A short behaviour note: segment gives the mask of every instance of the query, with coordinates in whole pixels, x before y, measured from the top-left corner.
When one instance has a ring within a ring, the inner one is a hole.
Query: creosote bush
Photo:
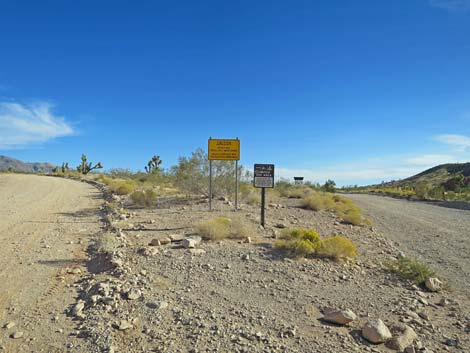
[[[130,196],[130,197],[134,204],[144,207],[148,207],[152,206],[155,202],[157,198],[157,194],[154,190],[150,189],[145,189],[147,190],[137,190],[133,192]]]
[[[423,263],[417,259],[413,259],[405,257],[401,257],[395,260],[388,261],[384,263],[386,269],[390,272],[395,274],[402,279],[411,281],[418,285],[423,285],[428,277],[436,277],[436,273],[427,265]]]
[[[254,231],[250,225],[245,221],[240,218],[231,219],[223,217],[220,217],[208,220],[202,222],[196,226],[196,231],[202,238],[206,240],[210,240],[214,241],[228,238],[233,239],[238,239],[245,238],[254,234]]]
[[[342,260],[348,258],[353,258],[357,255],[355,245],[347,238],[340,236],[333,236],[322,240],[315,230],[301,229],[292,229],[283,231],[280,238],[276,241],[275,246],[278,249],[285,251],[289,256],[296,257],[310,257],[314,256],[331,258],[337,260]]]

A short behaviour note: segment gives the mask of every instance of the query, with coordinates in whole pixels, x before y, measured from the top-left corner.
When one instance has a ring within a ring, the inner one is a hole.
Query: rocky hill
[[[50,172],[55,166],[50,163],[41,163],[35,162],[33,163],[25,162],[6,156],[0,155],[0,170],[6,170],[10,169],[14,171],[27,172]]]

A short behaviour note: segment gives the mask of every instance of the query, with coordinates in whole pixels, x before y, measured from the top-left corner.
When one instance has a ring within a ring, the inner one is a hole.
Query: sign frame
[[[253,186],[257,188],[274,188],[274,182],[275,164],[254,164],[254,171]]]
[[[216,139],[208,138],[208,160],[217,160],[236,161],[240,160],[240,139]]]

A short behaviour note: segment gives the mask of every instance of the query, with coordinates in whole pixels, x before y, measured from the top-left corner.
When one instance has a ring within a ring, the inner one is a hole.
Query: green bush
[[[409,280],[418,285],[423,285],[428,277],[436,277],[436,273],[425,264],[418,260],[405,257],[401,257],[396,260],[387,261],[384,265],[388,271],[395,274],[401,278],[407,280]]]
[[[113,181],[113,182],[109,184],[110,189],[116,194],[119,195],[127,195],[133,192],[135,188],[135,184],[133,182],[129,181]]]
[[[148,189],[144,190],[137,190],[133,192],[130,196],[130,197],[134,204],[144,207],[149,207],[153,205],[156,201],[157,197],[157,193],[153,190],[151,189]]]

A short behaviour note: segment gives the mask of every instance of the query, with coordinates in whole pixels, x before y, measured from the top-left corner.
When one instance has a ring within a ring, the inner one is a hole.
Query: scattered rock
[[[169,239],[173,242],[178,242],[182,241],[185,237],[184,234],[171,234],[170,236],[169,234]]]
[[[183,247],[188,248],[194,248],[200,244],[202,240],[200,236],[199,238],[198,236],[196,237],[192,237],[183,239],[182,242]]]
[[[14,322],[9,322],[5,324],[4,327],[4,328],[9,329],[15,326],[17,324]]]
[[[77,316],[81,314],[85,306],[85,302],[84,301],[80,301],[73,307],[72,311],[72,315],[75,316]]]
[[[443,283],[437,278],[435,277],[430,277],[426,279],[425,284],[426,287],[429,291],[434,292],[440,291],[442,288]]]
[[[132,323],[126,320],[121,320],[117,326],[120,331],[123,331],[132,328]]]
[[[323,318],[325,321],[341,325],[345,325],[354,320],[356,320],[357,317],[355,313],[348,309],[346,310],[337,310],[328,312]]]
[[[391,330],[393,337],[387,341],[386,346],[390,348],[401,352],[407,347],[413,344],[413,342],[417,339],[417,335],[414,330],[410,327],[406,325],[394,325]]]
[[[149,257],[157,255],[159,252],[159,250],[158,249],[154,247],[148,247],[150,248],[143,247],[145,248],[140,248],[138,251],[138,253],[144,256]]]
[[[139,289],[135,288],[131,288],[126,294],[127,299],[130,300],[135,300],[141,297],[142,296],[142,292]]]
[[[362,330],[362,336],[369,341],[373,343],[382,343],[393,337],[391,333],[387,326],[386,326],[380,318],[376,320],[369,320],[365,325]]]
[[[9,336],[14,339],[18,339],[23,337],[24,333],[20,331],[17,331],[13,333]]]

